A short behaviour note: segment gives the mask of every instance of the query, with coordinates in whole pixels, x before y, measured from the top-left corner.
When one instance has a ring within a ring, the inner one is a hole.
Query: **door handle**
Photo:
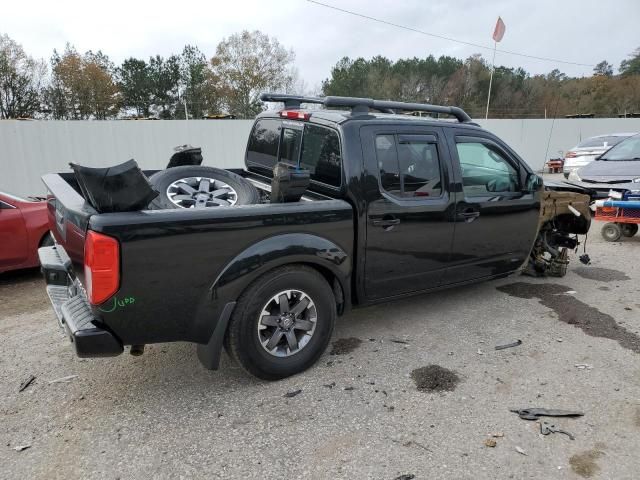
[[[476,210],[470,209],[465,209],[464,211],[460,212],[457,213],[457,217],[460,219],[464,220],[466,222],[471,222],[480,216],[480,212]]]
[[[375,226],[380,226],[384,228],[391,227],[400,224],[400,219],[390,215],[385,215],[380,219],[376,219],[371,222]]]

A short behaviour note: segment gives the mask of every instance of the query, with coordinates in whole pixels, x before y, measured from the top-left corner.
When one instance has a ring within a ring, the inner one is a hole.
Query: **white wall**
[[[244,152],[252,120],[104,121],[7,121],[0,121],[0,189],[19,195],[45,194],[40,178],[45,173],[66,171],[70,161],[89,166],[113,165],[134,158],[143,169],[163,168],[173,152],[173,146],[189,143],[203,148],[204,164],[221,167],[242,167],[244,160]],[[490,119],[477,122],[507,142],[535,169],[542,168],[553,121],[549,119],[504,120]],[[640,132],[640,119],[560,119],[553,124],[548,158],[558,157],[558,150],[565,151],[589,136],[617,132]]]
[[[542,168],[547,159],[560,157],[559,150],[564,152],[573,147],[582,140],[597,135],[612,133],[633,132],[640,132],[640,118],[610,118],[608,119],[556,119],[554,123],[553,119],[500,119],[474,120],[479,124],[502,139],[509,145],[534,169],[538,170]],[[546,158],[547,144],[549,143],[548,154]]]

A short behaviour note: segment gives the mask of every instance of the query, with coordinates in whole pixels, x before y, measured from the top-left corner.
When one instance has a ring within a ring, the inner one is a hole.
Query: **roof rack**
[[[308,97],[296,95],[261,93],[260,100],[267,102],[283,102],[286,108],[300,108],[302,103],[320,104],[326,107],[350,107],[353,114],[367,114],[371,109],[386,113],[395,113],[398,111],[420,111],[441,114],[446,114],[454,116],[460,123],[469,123],[473,121],[468,114],[461,108],[417,103],[412,103],[378,100],[367,98],[333,96],[321,97]]]

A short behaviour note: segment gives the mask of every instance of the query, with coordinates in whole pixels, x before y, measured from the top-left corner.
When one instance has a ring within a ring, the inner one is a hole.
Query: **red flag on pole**
[[[506,27],[501,17],[498,17],[492,38],[493,38],[495,42],[500,42],[502,39],[504,35],[506,28]]]

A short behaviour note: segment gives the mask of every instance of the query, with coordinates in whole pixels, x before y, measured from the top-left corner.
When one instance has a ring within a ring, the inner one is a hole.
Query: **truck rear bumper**
[[[100,326],[93,314],[78,282],[73,280],[70,274],[71,263],[61,246],[57,245],[50,247],[43,247],[38,250],[42,271],[47,285],[46,289],[59,323],[73,344],[78,357],[100,357],[115,356],[123,353],[123,346],[119,339],[108,330]]]

